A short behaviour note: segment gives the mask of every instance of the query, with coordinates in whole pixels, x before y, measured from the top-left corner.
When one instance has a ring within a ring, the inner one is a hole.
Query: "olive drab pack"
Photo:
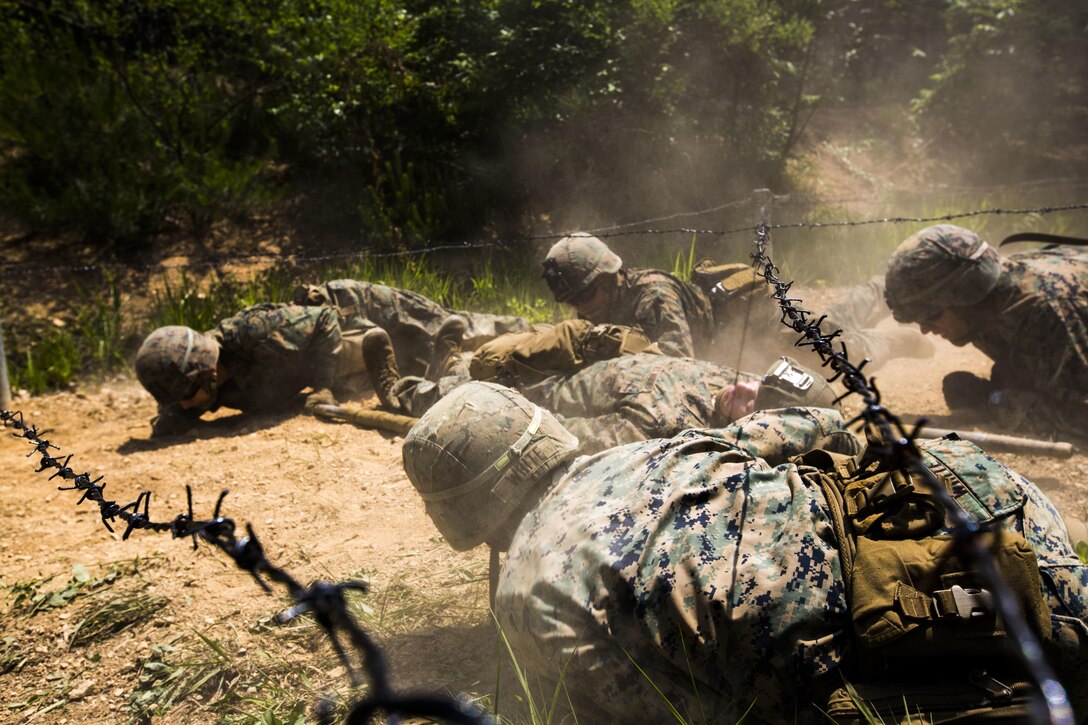
[[[763,278],[749,263],[728,263],[718,264],[709,259],[703,259],[692,268],[691,278],[693,283],[704,291],[711,300],[716,312],[719,306],[725,306],[731,301],[763,289],[766,284]]]
[[[981,720],[1017,722],[1027,716],[1029,688],[1010,664],[1006,632],[987,584],[957,552],[942,506],[917,474],[903,470],[879,471],[855,458],[815,450],[795,460],[804,476],[816,476],[826,497],[841,557],[843,579],[847,590],[859,667],[856,679],[846,676],[851,686],[838,689],[830,697],[827,714],[838,723],[866,722],[862,708],[874,708],[886,722],[901,722],[896,717],[929,717],[924,722],[953,722],[969,714]],[[1035,633],[1046,643],[1051,639],[1050,611],[1044,598],[1038,559],[1029,542],[1012,525],[1027,498],[1014,474],[970,443],[950,436],[921,444],[925,462],[959,507],[985,528],[991,555]]]
[[[660,353],[659,349],[638,328],[607,324],[594,324],[586,320],[564,320],[547,330],[504,335],[483,345],[475,351],[469,368],[472,379],[504,381],[519,385],[527,385],[539,382],[547,377],[576,371],[592,363],[634,353]]]
[[[780,325],[781,310],[772,296],[772,291],[760,273],[748,263],[731,263],[717,264],[707,258],[697,264],[692,271],[692,282],[705,292],[710,301],[713,315],[715,344],[741,347],[745,339],[754,347],[777,348],[777,343],[773,341],[786,330]],[[739,367],[746,363],[739,356],[732,364]]]

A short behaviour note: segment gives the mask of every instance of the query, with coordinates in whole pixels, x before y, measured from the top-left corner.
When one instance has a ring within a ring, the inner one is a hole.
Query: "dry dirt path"
[[[192,485],[197,517],[208,517],[220,490],[230,488],[223,514],[254,525],[269,558],[301,580],[362,578],[371,582],[374,591],[358,600],[364,624],[387,649],[396,685],[493,694],[502,653],[486,610],[486,550],[455,554],[439,538],[400,467],[400,438],[300,416],[220,419],[215,426],[161,446],[145,441],[154,403],[133,381],[115,381],[83,392],[48,395],[18,402],[28,422],[49,430],[43,435],[73,455],[72,468],[105,475],[107,497],[126,504],[142,489],[152,491],[151,518],[168,521],[185,509],[185,485]],[[28,444],[5,433],[0,441],[0,583],[0,611],[4,611],[1,656],[0,721],[112,723],[130,721],[129,697],[163,691],[161,682],[149,682],[148,658],[166,660],[159,673],[193,673],[201,662],[217,664],[209,680],[155,722],[213,722],[224,716],[254,715],[280,702],[312,702],[317,693],[345,689],[346,677],[313,626],[273,627],[269,618],[287,605],[283,596],[267,596],[221,553],[139,530],[127,542],[103,529],[96,508],[39,474]],[[940,343],[932,360],[895,360],[876,374],[889,406],[909,419],[921,413],[946,415],[939,391],[942,375],[955,368],[986,372],[989,363],[977,352]],[[1020,456],[1000,457],[1040,485],[1064,509],[1082,516],[1088,506],[1088,456],[1078,455],[1068,461]],[[140,595],[153,609],[132,629],[76,646],[70,640],[88,614],[115,601]],[[14,612],[18,593],[37,581],[40,590],[61,591],[72,575],[73,565],[85,566],[90,581],[68,588],[83,595],[31,617]],[[503,702],[517,689],[506,665]],[[119,573],[112,582],[102,582],[112,564]],[[217,656],[200,636],[221,648]]]

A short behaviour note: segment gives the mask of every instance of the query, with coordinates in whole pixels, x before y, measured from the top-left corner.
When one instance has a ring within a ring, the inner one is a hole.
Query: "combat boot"
[[[425,375],[426,379],[437,382],[440,378],[449,374],[455,365],[459,362],[462,351],[463,338],[467,330],[467,321],[459,315],[451,315],[442,324],[436,334],[433,346],[432,357]]]
[[[400,410],[400,404],[393,391],[401,378],[399,372],[391,339],[383,328],[373,328],[362,337],[362,348],[363,360],[372,385],[382,405],[391,410]]]

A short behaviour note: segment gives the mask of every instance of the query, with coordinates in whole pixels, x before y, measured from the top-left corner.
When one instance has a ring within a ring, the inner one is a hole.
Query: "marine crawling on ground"
[[[544,682],[544,693],[558,680],[579,722],[768,722],[773,723],[866,722],[843,682],[847,682],[884,717],[941,718],[969,712],[1024,722],[1032,689],[1013,660],[988,587],[956,553],[940,508],[907,471],[883,469],[866,456],[836,410],[798,408],[758,412],[722,429],[694,430],[576,458],[579,442],[556,418],[512,389],[473,381],[457,388],[430,409],[407,435],[403,447],[404,468],[437,528],[455,549],[465,550],[483,543],[506,553],[495,582],[493,607],[519,667]],[[1063,520],[1040,489],[964,440],[942,439],[922,443],[923,462],[947,484],[958,505],[991,531],[992,556],[1061,677],[1081,719],[1088,713],[1088,568],[1076,558]]]
[[[297,408],[301,402],[307,412],[322,404],[336,404],[333,387],[345,388],[366,379],[360,344],[343,344],[336,312],[330,307],[264,303],[246,308],[203,334],[186,326],[164,326],[153,331],[142,344],[135,361],[136,377],[158,402],[158,415],[152,420],[152,438],[177,434],[197,426],[205,412],[225,407],[248,413],[280,412]]]
[[[1043,434],[1088,436],[1088,249],[1071,246],[1053,246],[1005,257],[973,231],[952,224],[929,226],[906,239],[892,255],[886,276],[886,299],[897,321],[918,323],[922,332],[936,334],[959,346],[971,344],[995,361],[988,380],[967,371],[955,371],[946,376],[942,385],[948,406],[1010,430]]]

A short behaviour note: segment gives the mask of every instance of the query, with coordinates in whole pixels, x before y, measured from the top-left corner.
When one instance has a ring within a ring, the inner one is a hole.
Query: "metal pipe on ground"
[[[918,438],[938,438],[954,433],[964,440],[974,443],[982,448],[994,452],[1001,452],[1062,458],[1070,458],[1074,452],[1074,447],[1070,442],[1049,441],[977,431],[945,429],[926,426],[919,431]]]

